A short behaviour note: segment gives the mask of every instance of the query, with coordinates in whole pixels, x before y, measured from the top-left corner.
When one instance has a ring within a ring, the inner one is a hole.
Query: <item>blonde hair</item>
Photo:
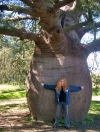
[[[64,81],[63,90],[64,92],[68,87],[68,83],[66,79],[64,78],[60,78],[57,83],[56,90],[56,91],[60,91],[61,89],[61,83],[59,83],[63,80]]]

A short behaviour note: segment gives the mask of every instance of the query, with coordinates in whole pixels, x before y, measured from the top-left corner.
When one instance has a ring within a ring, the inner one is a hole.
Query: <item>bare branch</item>
[[[4,10],[10,11],[14,11],[19,13],[20,15],[22,13],[27,14],[33,16],[34,15],[35,17],[35,15],[32,10],[25,8],[17,6],[12,5],[11,4],[9,8],[7,5],[0,5],[0,9],[2,13]]]
[[[76,0],[62,0],[64,1],[60,1],[56,3],[54,7],[56,10],[63,6],[64,6],[71,3],[75,1]]]
[[[18,37],[22,40],[27,39],[36,41],[37,39],[37,34],[35,33],[29,32],[24,29],[8,28],[10,29],[2,28],[0,26],[0,34],[5,35],[14,36]]]
[[[27,17],[18,17],[14,18],[4,19],[4,21],[17,21],[30,19],[33,20],[38,20],[38,18],[29,16],[25,16]]]
[[[78,28],[83,26],[88,25],[89,22],[87,21],[85,22],[79,23],[68,27],[63,29],[65,30],[63,31],[68,31],[77,29]]]
[[[95,27],[95,28],[99,28],[100,26],[100,22],[96,23],[93,23],[93,27],[92,25],[92,22],[90,27],[88,23],[87,26],[83,27],[81,27],[78,29],[76,29],[76,31],[80,39],[82,38],[84,34],[94,29],[92,28]]]
[[[94,41],[85,45],[84,46],[84,47],[86,50],[89,56],[90,53],[100,51],[100,38],[98,39],[97,39]]]
[[[89,27],[91,26],[85,26],[87,27],[83,27],[82,30],[83,35],[87,32],[93,29],[94,28]],[[99,28],[100,26],[100,22],[96,23],[94,23],[95,28]]]

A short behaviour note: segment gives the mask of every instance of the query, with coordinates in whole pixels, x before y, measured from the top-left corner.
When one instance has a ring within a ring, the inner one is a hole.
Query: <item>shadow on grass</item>
[[[54,121],[50,122],[45,121],[33,120],[29,114],[27,114],[27,112],[23,114],[20,113],[20,108],[19,110],[19,114],[14,113],[13,115],[8,115],[10,114],[4,115],[6,116],[3,115],[0,122],[0,130],[1,132],[10,131],[8,132],[13,131],[15,131],[20,132],[21,130],[24,131],[28,131],[33,132],[34,130],[39,132],[39,131],[43,132],[47,132],[52,131],[50,132],[56,131],[60,131],[58,130],[65,131],[67,130],[64,127],[63,119],[60,119],[60,123],[58,128],[57,130],[53,130],[52,128]],[[71,122],[71,126],[69,130],[68,131],[84,132],[88,132],[90,130],[94,132],[99,132],[100,130],[100,101],[92,101],[91,104],[88,114],[85,120],[81,122]],[[11,104],[7,105],[3,105],[2,108],[3,110],[7,110],[15,107],[18,107],[19,104]],[[11,121],[13,125],[9,125],[11,124]],[[4,123],[1,122],[3,121]],[[1,108],[0,110],[1,112]],[[5,123],[6,122],[8,123]]]
[[[71,122],[71,126],[73,130],[74,129],[80,130],[78,129],[84,130],[84,132],[87,130],[95,130],[99,132],[100,130],[100,116],[98,115],[92,114],[88,114],[85,120],[81,122]]]
[[[17,107],[19,104],[9,104],[1,106],[0,107],[0,112],[5,113],[8,111],[6,110],[10,110],[9,109]]]
[[[7,111],[13,108],[18,107],[19,109],[23,108],[22,109],[29,107],[27,105],[27,103],[20,103],[22,104],[17,103],[16,104],[12,104],[0,105],[0,112],[3,113],[7,113]]]
[[[15,125],[17,126],[8,126],[6,125],[1,128],[2,130],[1,132],[5,131],[3,130],[10,131],[16,131],[17,129],[17,132],[20,132],[21,130],[26,131],[36,131],[41,132],[39,131],[43,132],[47,132],[52,131],[50,132],[57,131],[66,131],[65,127],[64,128],[63,124],[59,124],[58,129],[54,130],[53,131],[52,125],[53,127],[53,122],[49,122],[32,120],[30,122],[28,121],[27,123],[27,118],[31,117],[28,114],[28,116],[23,118],[23,117],[19,119],[19,118],[17,119],[16,117],[16,121],[21,123],[23,124],[19,126]],[[93,121],[87,120],[87,119],[83,122],[71,122],[71,126],[69,130],[66,130],[69,131],[84,132],[88,132],[90,130],[94,132],[99,132],[100,130],[100,126],[99,121],[100,123],[100,117],[99,119],[98,115],[92,114],[88,114],[88,117],[89,115],[92,119],[93,117]],[[24,120],[24,123],[21,121]],[[10,121],[13,119],[9,120],[11,119],[8,120]],[[9,116],[8,117],[9,119]]]

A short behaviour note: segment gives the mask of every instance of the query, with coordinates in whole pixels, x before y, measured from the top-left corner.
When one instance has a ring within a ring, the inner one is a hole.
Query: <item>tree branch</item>
[[[74,30],[78,28],[83,26],[88,25],[89,22],[87,21],[85,22],[80,23],[67,27],[68,28],[64,28],[65,33],[67,31]]]
[[[80,39],[84,36],[83,35],[89,31],[93,30],[94,29],[90,26],[89,25],[89,21],[84,22],[80,23],[79,23],[68,27],[63,29],[65,33],[67,30],[67,32],[71,30],[75,30],[77,33]],[[94,24],[95,28],[99,28],[100,26],[100,22]],[[81,27],[84,26],[86,27]]]
[[[19,37],[21,40],[27,39],[36,41],[37,39],[37,34],[36,33],[28,32],[24,29],[8,28],[10,29],[5,28],[1,27],[3,28],[0,27],[0,34],[4,35],[13,36]]]
[[[75,1],[76,0],[65,0],[57,2],[54,6],[54,9],[57,10],[61,7],[71,3]]]
[[[95,52],[100,51],[100,38],[98,39],[97,39],[94,41],[85,45],[84,46],[87,51],[88,55],[93,52]]]
[[[29,16],[25,16],[27,17],[18,17],[6,19],[3,20],[6,21],[17,21],[30,19],[34,20],[38,20],[38,18]]]
[[[85,26],[87,27],[83,27],[82,30],[83,35],[87,32],[93,29],[94,28],[89,27],[91,26]],[[95,28],[99,28],[100,26],[100,22],[96,23],[94,23]]]
[[[27,9],[22,7],[12,5],[11,4],[9,8],[7,5],[0,5],[0,9],[2,13],[4,10],[11,11],[19,12],[17,13],[19,14],[23,13],[26,14],[33,16],[34,15],[35,17],[35,15],[32,10]]]
[[[82,38],[84,34],[94,29],[93,28],[93,27],[98,28],[100,27],[100,22],[96,23],[94,23],[92,27],[92,22],[90,27],[88,23],[87,26],[83,27],[81,27],[78,29],[76,29],[76,31],[80,39]]]

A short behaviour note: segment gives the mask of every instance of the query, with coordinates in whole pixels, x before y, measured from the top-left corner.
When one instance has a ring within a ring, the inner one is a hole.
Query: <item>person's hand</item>
[[[44,83],[41,83],[41,86],[44,87]]]
[[[84,86],[81,86],[82,91],[84,88]]]

